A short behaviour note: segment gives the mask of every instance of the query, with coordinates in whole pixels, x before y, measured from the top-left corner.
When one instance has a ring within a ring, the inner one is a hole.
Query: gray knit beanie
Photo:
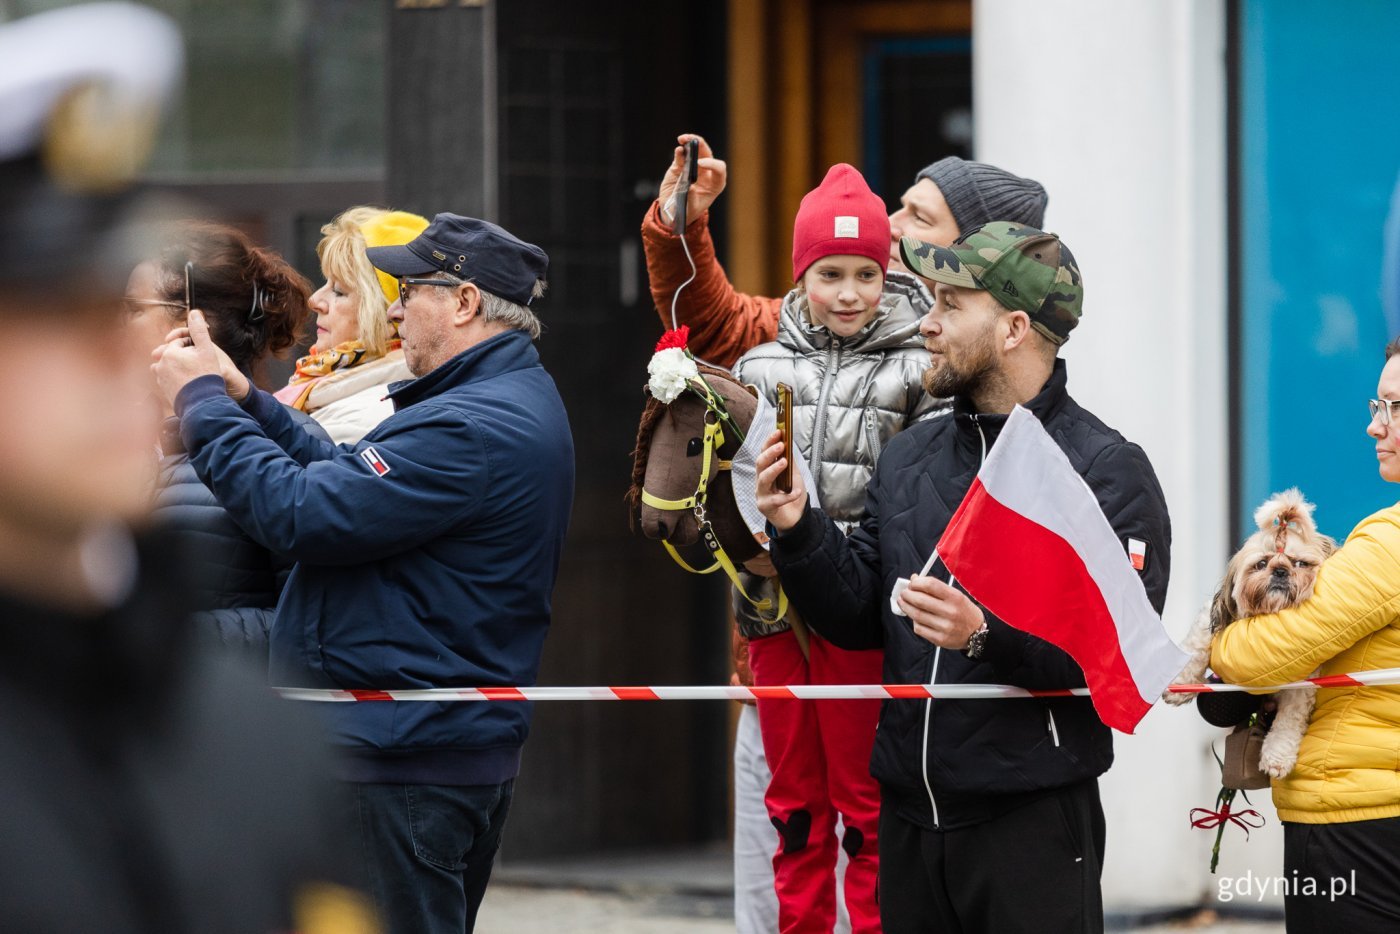
[[[1048,196],[1042,185],[1033,180],[1020,177],[992,165],[948,156],[928,166],[918,173],[916,180],[927,178],[936,184],[942,193],[961,232],[967,232],[995,220],[1009,221],[1041,229]]]

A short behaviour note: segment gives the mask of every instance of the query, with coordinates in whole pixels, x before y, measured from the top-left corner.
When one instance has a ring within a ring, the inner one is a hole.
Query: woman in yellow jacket
[[[1317,931],[1400,932],[1400,687],[1347,687],[1321,689],[1292,774],[1273,783],[1273,797],[1285,831],[1286,918],[1289,934]],[[1313,597],[1304,603],[1276,614],[1238,620],[1216,635],[1210,665],[1225,680],[1249,686],[1264,686],[1306,678],[1317,668],[1324,675],[1400,666],[1400,503],[1366,517],[1318,571]],[[1400,482],[1400,340],[1389,344],[1367,433],[1375,440],[1380,475],[1389,482]],[[1309,879],[1317,892],[1309,897]]]

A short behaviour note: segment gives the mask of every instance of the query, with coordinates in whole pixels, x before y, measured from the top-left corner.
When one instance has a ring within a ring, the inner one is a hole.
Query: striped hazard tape
[[[274,688],[283,698],[315,702],[361,702],[384,701],[425,702],[518,701],[620,701],[793,699],[814,700],[869,699],[969,699],[1088,696],[1088,688],[1033,690],[998,684],[908,684],[900,685],[816,685],[758,686],[502,687],[369,690],[342,689]],[[1400,667],[1317,677],[1269,687],[1246,687],[1230,684],[1179,684],[1168,689],[1175,693],[1205,693],[1247,691],[1264,692],[1313,685],[1325,688],[1400,685]]]

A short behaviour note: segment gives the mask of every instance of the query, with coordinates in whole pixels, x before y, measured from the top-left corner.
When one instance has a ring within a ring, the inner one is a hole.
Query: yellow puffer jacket
[[[1236,621],[1214,637],[1211,666],[1225,680],[1249,686],[1261,686],[1299,680],[1320,667],[1322,675],[1400,667],[1400,507],[1400,503],[1362,520],[1339,550],[1320,567],[1313,596],[1305,603],[1279,613]],[[1273,781],[1273,799],[1282,820],[1302,823],[1340,823],[1400,816],[1400,687],[1320,688],[1316,707],[1301,746],[1296,767],[1287,778]]]

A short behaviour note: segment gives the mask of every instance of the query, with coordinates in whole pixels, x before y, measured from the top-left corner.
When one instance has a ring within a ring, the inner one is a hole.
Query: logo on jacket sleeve
[[[1128,538],[1128,552],[1132,566],[1140,572],[1145,569],[1147,549],[1147,543],[1133,538]]]
[[[358,454],[378,476],[382,477],[388,474],[391,469],[375,449],[374,447],[367,447]]]

